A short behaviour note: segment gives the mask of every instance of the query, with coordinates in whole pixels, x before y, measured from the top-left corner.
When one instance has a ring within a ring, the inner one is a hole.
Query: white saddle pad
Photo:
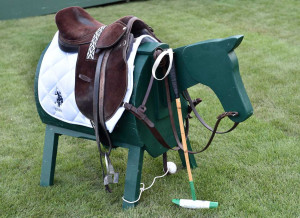
[[[64,122],[88,127],[91,128],[90,120],[83,115],[79,110],[76,104],[74,90],[75,92],[75,72],[76,62],[78,54],[76,53],[70,53],[64,52],[59,48],[58,41],[58,31],[49,46],[43,58],[39,74],[38,85],[38,93],[39,101],[44,111],[53,117]],[[133,81],[134,61],[139,45],[144,42],[155,41],[155,39],[147,35],[143,35],[135,39],[130,55],[127,61],[128,67],[128,85],[126,94],[123,102],[129,102],[133,88]],[[116,124],[121,117],[125,109],[124,107],[120,107],[112,118],[106,121],[106,126],[109,132],[112,132]]]

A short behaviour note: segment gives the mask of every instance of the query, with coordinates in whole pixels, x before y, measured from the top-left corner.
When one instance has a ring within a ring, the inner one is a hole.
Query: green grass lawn
[[[54,186],[46,188],[39,187],[45,126],[40,120],[35,106],[34,95],[34,82],[35,70],[41,53],[57,31],[53,15],[14,20],[0,21],[0,216],[5,217],[54,217],[63,216],[72,217],[93,216],[126,217],[292,217],[300,217],[300,144],[299,140],[300,126],[300,2],[291,0],[283,1],[239,1],[235,0],[211,1],[180,0],[166,1],[152,0],[154,1],[136,1],[128,3],[88,9],[92,16],[105,23],[110,23],[122,16],[132,14],[142,19],[153,27],[157,36],[173,48],[204,40],[242,34],[246,37],[236,51],[240,66],[240,70],[245,86],[254,108],[254,115],[233,132],[226,135],[218,135],[209,150],[195,157],[199,166],[193,173],[198,199],[219,201],[219,208],[211,210],[190,210],[177,207],[171,203],[171,198],[191,198],[186,171],[180,167],[179,171],[174,175],[158,180],[152,188],[143,194],[138,208],[122,211],[122,196],[124,187],[127,156],[126,149],[118,149],[113,152],[112,159],[120,175],[120,183],[113,186],[113,194],[105,193],[100,177],[97,148],[95,142],[63,136],[60,138]],[[205,87],[199,85],[191,89],[192,97],[201,97],[204,101],[198,109],[211,126],[215,121],[216,116],[222,112],[222,107],[213,92]],[[147,153],[144,162],[142,181],[149,186],[154,176],[162,174],[161,158],[152,159]],[[190,139],[194,150],[200,149],[209,137],[209,133],[193,119],[191,125]],[[176,152],[171,151],[168,158],[180,166],[180,160]],[[229,123],[225,123],[221,128],[225,129]]]

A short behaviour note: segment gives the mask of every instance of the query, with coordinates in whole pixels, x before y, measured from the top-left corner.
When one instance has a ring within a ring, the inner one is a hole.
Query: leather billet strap
[[[100,76],[104,77],[103,69],[105,69],[103,65],[106,65],[105,60],[107,60],[107,55],[108,57],[109,52],[104,52],[104,51],[100,53],[97,63],[94,82],[93,104],[93,121],[98,148],[101,155],[105,154],[106,153],[102,152],[100,142],[103,141],[107,142],[109,149],[107,153],[109,155],[111,151],[112,147],[111,141],[105,126],[105,122],[103,123],[104,117],[103,119],[104,114],[102,109],[98,107],[101,100],[102,102],[104,98],[103,94],[104,92],[99,90],[104,88],[102,83],[105,82],[102,77],[100,80]],[[100,137],[100,133],[103,133],[101,134],[102,140]]]
[[[104,168],[102,160],[102,156],[105,156],[110,154],[112,147],[110,139],[110,137],[107,138],[109,144],[109,148],[108,152],[103,152],[101,148],[100,136],[100,132],[103,131],[105,135],[108,134],[106,128],[104,127],[100,124],[99,111],[99,106],[98,108],[99,102],[99,98],[100,78],[101,71],[103,59],[106,54],[107,56],[106,52],[101,52],[98,58],[95,74],[94,88],[93,99],[93,116],[94,120],[92,121],[91,122],[93,127],[94,127],[97,145],[99,151],[101,168],[102,170],[102,176],[104,180],[106,176],[104,172]],[[105,186],[106,191],[111,192],[111,190],[107,184]]]

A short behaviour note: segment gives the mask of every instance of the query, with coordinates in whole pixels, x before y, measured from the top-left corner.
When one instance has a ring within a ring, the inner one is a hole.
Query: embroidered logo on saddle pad
[[[55,104],[57,104],[59,108],[63,103],[63,98],[61,93],[56,87],[55,95],[57,95],[56,101]]]

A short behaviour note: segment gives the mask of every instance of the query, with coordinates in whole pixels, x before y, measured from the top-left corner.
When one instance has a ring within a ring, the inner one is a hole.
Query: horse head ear
[[[228,53],[232,51],[239,46],[242,41],[244,37],[243,35],[235,35],[237,36],[232,36],[224,39],[222,40],[222,44],[225,48],[225,49]]]

